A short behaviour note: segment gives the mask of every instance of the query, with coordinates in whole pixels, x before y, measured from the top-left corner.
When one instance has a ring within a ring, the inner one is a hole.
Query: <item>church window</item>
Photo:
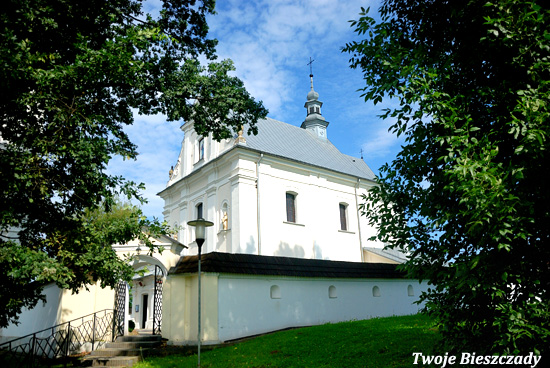
[[[281,299],[281,291],[279,286],[277,285],[272,285],[270,289],[270,295],[271,299]]]
[[[408,292],[408,296],[414,296],[414,290],[412,285],[408,285],[407,292]]]
[[[372,290],[373,296],[374,297],[379,297],[381,296],[380,289],[378,286],[374,286]]]
[[[296,221],[296,194],[288,192],[286,194],[286,210],[287,222],[290,222],[295,223]]]
[[[347,204],[343,203],[340,203],[339,205],[340,225],[340,230],[346,231],[348,230],[347,221]]]
[[[198,203],[196,207],[196,211],[197,219],[203,218],[203,205],[202,203]]]
[[[309,114],[313,114],[314,112],[314,107],[313,106],[309,108]]]
[[[198,145],[198,160],[200,160],[204,159],[204,138],[200,138]]]

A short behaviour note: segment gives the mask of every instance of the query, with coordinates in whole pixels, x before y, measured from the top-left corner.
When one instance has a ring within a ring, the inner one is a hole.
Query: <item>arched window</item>
[[[198,144],[198,159],[199,161],[203,159],[204,159],[205,144],[204,139],[205,138],[200,138]]]
[[[334,299],[332,298],[337,298],[337,296],[336,287],[334,285],[330,285],[328,290],[329,298]]]
[[[348,229],[348,220],[347,211],[348,205],[345,203],[340,203],[339,205],[340,225],[340,230],[345,231],[349,230]]]
[[[286,192],[286,218],[287,222],[297,223],[296,222],[296,200],[297,194],[295,193],[290,192]]]
[[[270,295],[271,299],[281,299],[281,291],[279,286],[277,285],[272,285],[270,289]]]
[[[204,218],[203,217],[203,203],[198,203],[196,206],[196,219]]]
[[[409,296],[414,296],[414,290],[412,285],[408,285],[407,289],[408,295]]]
[[[379,297],[381,296],[380,289],[378,286],[374,286],[372,290],[373,297]]]

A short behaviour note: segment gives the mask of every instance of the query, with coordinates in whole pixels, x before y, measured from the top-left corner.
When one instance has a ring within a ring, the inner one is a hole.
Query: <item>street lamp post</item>
[[[198,246],[198,333],[197,337],[198,341],[198,367],[200,367],[200,359],[201,337],[201,249],[205,239],[206,231],[206,227],[214,226],[214,223],[206,220],[200,217],[199,219],[187,222],[187,225],[195,227],[195,234],[196,242]]]

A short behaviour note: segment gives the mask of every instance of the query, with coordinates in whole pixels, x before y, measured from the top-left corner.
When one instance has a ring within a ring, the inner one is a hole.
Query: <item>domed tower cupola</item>
[[[319,138],[323,139],[327,139],[326,129],[329,123],[325,119],[321,114],[321,108],[323,103],[318,100],[319,94],[314,90],[313,85],[313,74],[310,74],[310,78],[311,88],[307,95],[307,100],[304,106],[307,112],[307,116],[301,126],[301,128],[305,129],[312,132]],[[310,62],[310,68],[311,66],[311,61]]]

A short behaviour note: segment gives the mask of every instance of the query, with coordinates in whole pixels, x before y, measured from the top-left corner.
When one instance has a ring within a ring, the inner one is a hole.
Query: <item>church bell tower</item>
[[[307,100],[304,106],[307,112],[307,116],[301,126],[301,128],[308,130],[314,133],[318,138],[323,139],[327,139],[327,134],[326,129],[329,123],[325,119],[321,114],[321,108],[323,103],[318,100],[319,94],[314,90],[313,85],[313,79],[312,68],[311,66],[313,61],[310,57],[310,79],[311,89],[307,95]]]

